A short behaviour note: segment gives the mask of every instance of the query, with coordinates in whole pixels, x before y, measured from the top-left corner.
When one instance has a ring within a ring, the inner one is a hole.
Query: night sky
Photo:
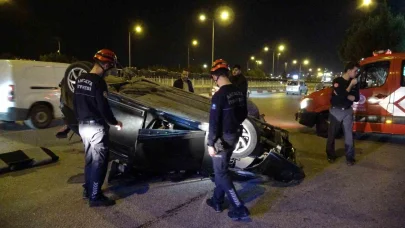
[[[215,50],[215,57],[226,59],[232,64],[241,64],[243,68],[252,54],[266,62],[264,66],[270,70],[271,55],[265,57],[262,52],[264,45],[286,44],[287,51],[280,58],[280,64],[293,59],[310,59],[312,68],[323,67],[341,71],[342,65],[337,52],[345,31],[353,21],[363,12],[357,8],[358,2],[351,0],[238,0],[231,1],[191,0],[132,1],[116,0],[0,0],[0,53],[10,53],[25,58],[38,59],[39,55],[57,51],[57,43],[55,37],[59,37],[61,41],[61,52],[82,60],[90,60],[95,51],[102,48],[110,48],[116,52],[120,61],[125,67],[128,63],[128,29],[136,22],[141,22],[145,27],[142,37],[133,36],[132,45],[132,65],[142,67],[153,65],[178,66],[184,67],[187,63],[187,45],[194,38],[199,39],[199,46],[191,49],[192,64],[211,64],[211,23],[199,23],[198,18],[199,12],[213,13],[218,7],[226,5],[233,9],[235,15],[232,23],[227,26],[216,25]],[[405,11],[405,0],[389,0],[389,5],[396,13]]]

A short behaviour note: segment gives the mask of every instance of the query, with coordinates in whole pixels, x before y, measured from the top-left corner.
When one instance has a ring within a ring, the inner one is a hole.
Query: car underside
[[[161,85],[143,78],[134,77],[131,81],[110,80],[107,76],[106,80],[110,87],[108,100],[116,118],[122,122],[124,127],[119,131],[114,128],[110,128],[110,149],[113,159],[123,172],[133,169],[140,171],[161,173],[181,170],[194,171],[209,175],[213,172],[211,158],[207,151],[207,138],[210,104],[209,98],[171,87]],[[269,124],[261,119],[250,116],[243,122],[243,132],[231,158],[230,167],[241,170],[269,176],[281,181],[301,180],[306,176],[301,168],[297,166],[295,149],[291,145],[287,131]],[[62,94],[61,105],[66,121],[73,131],[78,132],[77,120],[74,116],[72,100],[73,93],[71,89],[74,82],[71,72],[74,67],[69,67],[61,86]],[[258,108],[250,100],[249,102],[250,109]],[[75,65],[84,68],[84,72],[90,70],[82,66],[90,66],[85,64]]]

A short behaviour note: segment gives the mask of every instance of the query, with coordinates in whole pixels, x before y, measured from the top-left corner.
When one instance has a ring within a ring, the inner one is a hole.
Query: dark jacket
[[[212,97],[212,101],[210,113],[209,125],[208,142],[207,141],[208,146],[214,146],[217,140],[225,134],[236,134],[240,127],[242,123],[247,117],[248,112],[247,109],[246,97],[234,84],[231,84],[222,86]]]
[[[351,79],[346,81],[343,77],[339,77],[333,80],[333,92],[331,98],[331,104],[333,107],[344,108],[348,108],[352,106],[354,101],[350,101],[347,97],[352,94],[355,98],[354,102],[358,102],[359,100],[359,91],[358,84],[352,87],[351,91],[349,92],[346,90],[349,85],[351,81]]]
[[[103,78],[96,74],[89,73],[83,74],[77,78],[75,86],[74,95],[74,109],[76,117],[79,121],[90,120],[104,120],[108,123],[112,125],[117,125],[117,121],[110,107],[107,99],[108,93],[107,85]]]
[[[180,79],[178,79],[174,82],[173,87],[180,88],[178,89],[183,89],[183,81],[180,77]],[[191,80],[187,79],[188,86],[189,88],[189,92],[195,93],[194,92],[194,91]]]
[[[246,98],[248,89],[248,84],[247,80],[243,74],[240,74],[235,76],[230,76],[229,78],[232,84],[236,86],[244,95]]]

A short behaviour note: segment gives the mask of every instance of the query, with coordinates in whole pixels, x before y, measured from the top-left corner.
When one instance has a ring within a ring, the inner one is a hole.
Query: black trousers
[[[332,158],[336,157],[335,148],[335,138],[339,131],[342,124],[343,126],[345,143],[346,159],[349,161],[355,158],[354,144],[353,135],[353,111],[351,108],[343,110],[338,108],[334,108],[330,108],[329,118],[328,139],[327,138],[326,152],[328,157]]]
[[[243,204],[238,196],[232,181],[230,177],[228,168],[232,153],[235,148],[237,143],[239,139],[240,134],[226,134],[216,142],[214,146],[217,152],[217,153],[213,158],[213,165],[215,177],[215,184],[216,186],[214,190],[213,200],[215,204],[216,203],[220,204],[224,202],[225,192],[231,204],[234,208],[236,208],[244,205]]]
[[[83,142],[85,151],[85,183],[84,187],[86,188],[90,200],[95,199],[101,194],[101,188],[103,184],[106,174],[108,166],[108,162],[109,150],[108,145],[109,141],[108,134],[109,126],[106,124],[100,124],[96,123],[94,124],[79,124],[79,132]]]

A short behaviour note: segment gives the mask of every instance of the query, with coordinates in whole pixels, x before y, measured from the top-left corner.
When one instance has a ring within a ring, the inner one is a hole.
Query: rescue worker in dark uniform
[[[117,63],[117,57],[113,51],[106,49],[102,49],[95,54],[93,59],[95,63],[91,71],[78,77],[76,81],[74,93],[74,111],[79,123],[79,132],[84,144],[85,154],[85,180],[83,198],[89,198],[89,207],[106,206],[114,205],[115,201],[103,195],[101,189],[106,175],[108,163],[109,150],[108,146],[109,142],[108,131],[109,133],[109,124],[116,126],[119,131],[122,127],[122,123],[115,118],[109,105],[107,98],[108,92],[106,83],[104,77],[107,71],[115,67]]]
[[[212,198],[207,199],[207,204],[217,212],[222,212],[222,206],[226,194],[230,202],[231,206],[228,216],[233,219],[243,219],[249,217],[249,212],[240,199],[236,191],[229,174],[228,166],[233,152],[242,133],[242,122],[247,118],[247,111],[246,96],[234,85],[230,81],[228,77],[229,69],[228,63],[221,59],[214,61],[211,71],[211,76],[219,88],[212,98],[210,114],[208,141],[208,152],[212,158],[215,177],[215,189]]]
[[[355,154],[353,136],[352,127],[353,129],[353,110],[352,108],[353,102],[359,102],[359,90],[356,85],[357,81],[356,77],[359,69],[359,63],[351,62],[345,66],[345,72],[343,76],[333,80],[333,90],[331,100],[331,106],[329,112],[329,122],[328,136],[326,148],[327,158],[330,163],[334,163],[336,159],[335,146],[335,138],[341,128],[341,125],[343,125],[345,144],[346,160],[347,165],[355,165]]]

